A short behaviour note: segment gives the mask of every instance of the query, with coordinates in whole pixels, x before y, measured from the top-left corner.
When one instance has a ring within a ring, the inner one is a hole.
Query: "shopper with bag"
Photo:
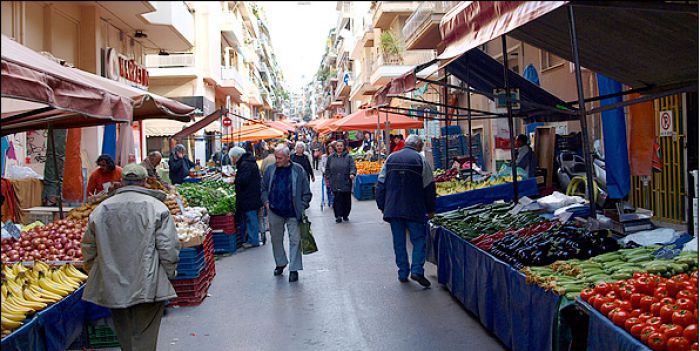
[[[336,219],[336,223],[341,223],[341,221],[349,221],[349,214],[351,210],[351,198],[352,184],[357,172],[355,162],[352,157],[347,153],[344,140],[337,140],[335,146],[336,153],[328,159],[326,166],[326,172],[328,176],[334,196],[334,212]]]
[[[319,164],[323,151],[322,143],[319,142],[317,136],[315,136],[310,144],[310,148],[312,153],[313,159],[313,167],[315,170],[319,170]]]
[[[290,268],[289,282],[296,282],[298,278],[298,271],[303,269],[300,225],[304,216],[304,212],[309,206],[312,196],[308,179],[303,168],[298,164],[291,162],[289,148],[282,143],[275,150],[276,163],[266,169],[262,184],[262,200],[269,213],[270,231],[276,267],[274,271],[275,276],[281,275],[289,262]],[[289,237],[289,250],[290,258],[288,261],[284,246],[284,238],[285,226]]]
[[[380,172],[376,190],[376,200],[378,208],[382,211],[384,220],[390,223],[392,233],[396,264],[398,268],[398,278],[400,282],[407,282],[409,277],[425,287],[430,287],[430,282],[425,278],[423,265],[426,259],[427,251],[426,243],[428,238],[427,221],[435,212],[436,191],[432,168],[420,153],[423,148],[423,140],[417,135],[412,135],[407,138],[404,148],[389,155]],[[410,232],[410,239],[413,246],[412,261],[409,268],[409,262],[406,250],[406,231]]]

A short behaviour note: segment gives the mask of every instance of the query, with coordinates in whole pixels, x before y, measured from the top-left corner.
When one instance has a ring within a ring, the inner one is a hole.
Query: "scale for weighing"
[[[608,210],[604,210],[604,214],[608,217],[612,219],[612,230],[617,233],[624,236],[638,231],[655,229],[651,219],[653,216],[653,212],[645,209],[636,209],[622,204],[618,204],[616,209]]]

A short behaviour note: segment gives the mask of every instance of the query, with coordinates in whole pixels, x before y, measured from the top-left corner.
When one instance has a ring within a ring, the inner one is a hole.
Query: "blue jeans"
[[[260,245],[260,237],[259,228],[258,211],[253,209],[252,211],[248,211],[243,214],[243,218],[244,222],[242,226],[247,234],[247,243],[256,246]]]
[[[409,273],[420,275],[424,275],[424,270],[423,266],[425,262],[427,253],[427,248],[426,244],[427,236],[426,223],[415,222],[399,219],[390,219],[396,263],[399,269],[398,271],[399,277],[403,279],[408,277]],[[413,246],[412,259],[409,271],[409,264],[406,245],[406,233],[407,229],[410,235],[410,239]]]

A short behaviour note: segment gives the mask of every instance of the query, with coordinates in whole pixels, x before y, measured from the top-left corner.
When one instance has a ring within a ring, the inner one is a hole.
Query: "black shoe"
[[[291,271],[289,275],[289,282],[294,282],[298,281],[298,272],[296,271]]]
[[[423,275],[411,274],[410,277],[413,280],[417,282],[424,287],[430,287],[431,284],[429,280],[424,277]]]
[[[347,217],[343,217],[343,221],[348,222],[349,220],[350,219],[346,216]]]
[[[404,278],[400,277],[398,279],[401,283],[405,283],[408,282],[408,278]]]
[[[341,217],[337,217],[336,219],[336,223],[341,223],[342,222],[342,218]]]
[[[286,266],[276,267],[274,271],[274,276],[278,276],[283,274],[284,268],[287,266],[285,265]]]

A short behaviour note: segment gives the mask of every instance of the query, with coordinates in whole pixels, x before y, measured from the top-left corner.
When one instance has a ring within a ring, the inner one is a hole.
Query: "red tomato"
[[[627,300],[629,301],[632,293],[634,293],[634,287],[632,286],[625,285],[624,288],[621,289],[619,293],[622,299]]]
[[[640,316],[642,312],[641,309],[635,309],[631,311],[630,312],[630,317],[638,317]]]
[[[631,327],[630,332],[635,338],[640,339],[641,339],[641,331],[646,325],[643,323],[640,323],[636,324]]]
[[[663,304],[661,305],[675,304],[675,299],[670,297],[666,297],[662,299],[659,301]]]
[[[672,318],[673,323],[676,324],[680,325],[684,327],[694,323],[696,321],[693,316],[693,315],[690,311],[684,310],[678,310],[673,313]]]
[[[686,298],[681,298],[676,301],[676,303],[680,309],[691,311],[695,310],[695,303],[693,303],[690,299]]]
[[[641,299],[644,295],[638,292],[635,292],[630,295],[630,303],[632,304],[633,308],[639,308],[640,306],[640,301]]]
[[[690,349],[690,342],[684,337],[671,337],[673,338],[668,338],[667,345],[666,344],[668,351],[686,351]]]
[[[648,336],[656,332],[656,326],[645,324],[645,325],[641,330],[640,335],[640,339],[642,342],[646,344]]]
[[[582,290],[580,295],[583,300],[587,302],[595,295],[595,291],[593,289],[589,288]]]
[[[673,313],[679,309],[677,305],[664,305],[661,309],[659,315],[664,323],[671,323],[672,319]]]
[[[633,280],[637,281],[636,280],[636,279],[644,277],[648,277],[648,273],[644,272],[635,272],[633,275]]]
[[[613,302],[606,302],[601,305],[600,312],[606,316],[614,309],[617,308]]]
[[[640,324],[640,322],[638,318],[632,317],[630,318],[629,318],[624,322],[624,326],[627,331],[630,332],[631,332],[632,325],[633,326],[639,324]]]
[[[654,303],[653,303],[650,309],[650,311],[653,315],[658,316],[660,316],[660,311],[663,306],[665,306],[666,305],[662,305],[660,302],[656,302]]]
[[[647,325],[650,325],[655,327],[655,329],[660,327],[663,324],[661,318],[657,317],[653,317],[649,319],[646,322]]]
[[[690,276],[691,276],[691,278],[699,279],[698,278],[698,270],[694,271],[693,271]]]
[[[651,305],[655,302],[653,297],[649,296],[643,296],[640,300],[640,307],[644,312],[650,311],[650,309]]]
[[[630,301],[623,300],[619,300],[618,303],[618,307],[626,311],[630,311],[632,310],[632,306]]]
[[[612,319],[613,323],[621,327],[624,327],[627,319],[629,318],[629,313],[623,310],[618,310],[614,312],[613,313],[613,317]]]
[[[691,278],[688,276],[689,275],[684,273],[672,277],[671,280],[681,282],[687,281]]]
[[[691,298],[693,297],[693,293],[690,291],[685,289],[680,291],[676,294],[676,297],[677,299],[682,298]]]
[[[655,297],[660,300],[666,297],[669,297],[669,292],[666,287],[657,287],[654,292],[654,297]]]
[[[619,307],[616,307],[610,311],[607,315],[608,319],[610,319],[612,321],[614,316],[617,312],[622,311]],[[623,324],[624,326],[624,321]]]
[[[603,304],[608,302],[612,302],[612,300],[604,296],[599,296],[595,299],[594,303],[594,307],[598,310],[600,310],[600,309]]]
[[[683,327],[678,325],[672,324],[663,324],[659,329],[660,332],[663,332],[667,339],[672,337],[681,336],[682,336],[683,332]]]
[[[697,324],[691,324],[687,326],[686,326],[683,332],[683,336],[687,338],[689,340],[693,342],[699,341],[698,340],[698,328]]]
[[[651,313],[647,312],[642,312],[638,317],[641,321],[645,322],[649,319],[653,317],[654,317]]]
[[[618,296],[618,294],[614,291],[609,291],[605,296],[614,300],[616,300]]]
[[[610,285],[604,282],[601,282],[596,285],[594,289],[596,293],[599,293],[603,295],[607,294],[610,290]]]
[[[693,351],[698,351],[699,345],[698,347],[698,342],[695,342],[691,345],[690,350]]]
[[[649,294],[653,293],[654,283],[652,279],[646,276],[640,276],[642,277],[637,278],[635,282],[635,286],[638,292],[642,293]]]
[[[658,332],[655,332],[648,336],[647,340],[647,344],[652,350],[659,351],[664,350],[666,346],[666,341],[667,341],[665,337],[662,333]]]

